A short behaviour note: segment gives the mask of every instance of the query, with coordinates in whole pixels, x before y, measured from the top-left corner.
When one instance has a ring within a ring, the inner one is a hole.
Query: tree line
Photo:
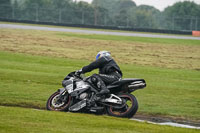
[[[61,23],[74,24],[96,25],[107,26],[115,26],[124,27],[143,28],[160,29],[181,30],[200,30],[200,5],[190,1],[178,2],[173,5],[168,7],[163,10],[165,11],[160,11],[154,7],[146,5],[137,6],[135,2],[131,0],[93,0],[91,4],[86,2],[78,2],[71,0],[1,0],[0,5],[0,18],[26,20]]]

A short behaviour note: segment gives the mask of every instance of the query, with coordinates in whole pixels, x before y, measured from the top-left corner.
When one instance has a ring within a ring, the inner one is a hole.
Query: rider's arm
[[[90,72],[91,71],[95,69],[100,68],[105,65],[105,64],[109,62],[109,59],[105,57],[102,57],[97,60],[88,65],[83,67],[82,69],[82,73]]]

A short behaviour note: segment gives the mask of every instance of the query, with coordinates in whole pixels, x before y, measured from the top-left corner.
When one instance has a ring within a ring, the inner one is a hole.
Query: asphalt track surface
[[[21,25],[15,24],[0,24],[0,28],[6,28],[15,29],[19,29],[36,30],[53,31],[67,32],[76,33],[94,34],[103,35],[108,35],[125,36],[142,37],[157,38],[161,38],[178,39],[185,39],[196,40],[200,40],[200,37],[185,36],[175,35],[171,35],[155,34],[136,33],[126,32],[107,31],[90,30],[88,29],[73,29],[65,27],[66,28],[61,28],[40,26]]]

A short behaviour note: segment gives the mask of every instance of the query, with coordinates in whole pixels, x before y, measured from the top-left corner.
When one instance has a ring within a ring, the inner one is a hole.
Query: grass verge
[[[109,132],[114,133],[143,133],[158,133],[162,132],[169,133],[196,133],[200,130],[191,129],[179,128],[167,126],[161,126],[150,124],[137,122],[126,119],[123,119],[105,116],[98,116],[86,114],[72,113],[58,112],[44,111],[32,109],[27,109],[12,107],[8,107],[0,106],[0,115],[1,113],[0,122],[0,132],[3,133],[25,133],[30,132],[35,133],[42,132],[49,133],[47,132],[56,133],[64,133],[68,132],[73,133],[101,133],[105,133]]]
[[[0,51],[0,81],[1,79],[0,88],[0,105],[21,106],[28,107],[45,108],[45,104],[49,96],[56,90],[61,87],[61,82],[67,73],[82,68],[80,67],[89,63],[89,62],[84,60],[80,60],[61,58],[52,57],[36,56],[25,54],[13,53]],[[139,112],[149,114],[182,117],[186,119],[190,119],[198,121],[200,118],[199,105],[200,101],[199,90],[200,83],[199,81],[200,73],[193,70],[175,69],[171,69],[152,67],[132,65],[120,64],[121,68],[124,72],[124,78],[144,78],[147,82],[147,86],[144,90],[140,90],[133,93],[138,98],[140,109],[139,107]]]
[[[168,68],[200,70],[200,40],[189,40],[167,39],[152,38],[130,37],[111,36],[99,35],[94,35],[76,34],[44,31],[24,30],[4,29],[0,29],[0,50],[5,51],[9,51],[22,53],[26,53],[36,55],[72,58],[70,59],[88,60],[93,61],[95,57],[96,53],[102,50],[107,50],[111,52],[116,61],[122,64],[135,64],[145,66],[151,66],[164,68]]]
[[[0,104],[2,105],[19,106],[41,108],[45,108],[45,104],[48,97],[56,90],[61,87],[61,82],[66,74],[70,72],[78,69],[92,61],[97,52],[105,49],[111,52],[113,56],[119,63],[124,73],[124,78],[144,78],[147,82],[147,86],[144,90],[138,91],[134,93],[138,99],[140,108],[139,109],[139,113],[180,117],[188,119],[200,120],[200,116],[199,107],[200,103],[199,88],[200,84],[199,80],[200,74],[199,72],[200,68],[200,41],[192,40],[162,39],[153,39],[149,40],[146,38],[111,36],[77,34],[43,31],[24,30],[4,29],[0,29],[0,86]]]

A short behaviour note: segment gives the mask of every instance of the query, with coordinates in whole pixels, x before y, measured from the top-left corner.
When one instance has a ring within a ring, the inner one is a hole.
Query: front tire
[[[118,95],[118,97],[120,97],[123,101],[127,102],[125,103],[126,105],[119,109],[120,108],[108,107],[107,106],[107,111],[108,115],[114,116],[117,117],[124,117],[129,118],[133,117],[133,115],[137,112],[138,108],[138,103],[136,97],[134,95],[126,93],[123,94]]]
[[[48,98],[48,100],[46,104],[46,108],[47,110],[58,111],[67,111],[71,103],[72,98],[67,93],[66,97],[66,101],[62,102],[64,101],[60,101],[59,103],[58,99],[59,101],[59,97],[60,93],[58,91],[54,93]]]

